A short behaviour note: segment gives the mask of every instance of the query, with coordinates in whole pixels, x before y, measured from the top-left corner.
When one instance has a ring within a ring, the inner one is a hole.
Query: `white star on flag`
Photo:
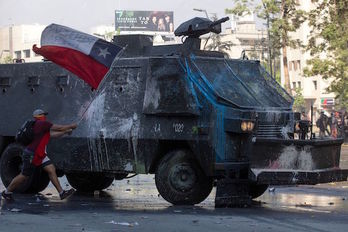
[[[101,49],[100,47],[99,50],[100,51],[98,55],[99,56],[103,56],[104,58],[105,59],[107,55],[110,55],[112,53],[108,52],[108,50],[107,49],[109,48]]]

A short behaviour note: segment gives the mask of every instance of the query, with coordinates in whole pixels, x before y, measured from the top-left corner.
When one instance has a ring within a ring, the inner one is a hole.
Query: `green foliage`
[[[306,19],[306,12],[302,10],[296,8],[298,5],[295,0],[261,0],[261,5],[254,5],[260,1],[252,0],[234,0],[235,4],[235,7],[231,9],[225,9],[225,13],[229,13],[234,14],[239,16],[247,14],[251,12],[255,12],[259,18],[266,19],[268,18],[270,21],[270,28],[272,43],[272,47],[278,50],[284,46],[289,46],[295,48],[302,45],[299,40],[294,40],[289,36],[289,32],[293,32],[297,30]]]
[[[297,112],[301,112],[305,111],[305,102],[304,98],[302,94],[302,90],[301,88],[297,88],[296,91],[296,93],[294,97],[293,110]]]
[[[236,0],[234,8],[230,9],[225,9],[225,14],[231,14],[239,16],[241,16],[249,14],[252,12],[251,9],[251,3],[247,0]]]
[[[309,12],[309,24],[311,27],[311,36],[307,48],[314,57],[306,63],[310,66],[304,70],[305,76],[311,76],[320,75],[325,79],[332,78],[333,80],[327,91],[336,93],[335,94],[340,107],[344,108],[348,108],[348,0],[311,0],[315,4],[315,8]]]
[[[271,59],[275,59],[274,55],[279,56],[280,49],[283,49],[283,56],[285,67],[285,85],[288,92],[290,93],[290,81],[287,66],[287,61],[286,48],[289,47],[295,48],[303,46],[300,41],[292,39],[289,33],[297,30],[306,19],[306,12],[302,10],[297,9],[298,5],[295,0],[261,0],[261,4],[256,5],[257,0],[234,0],[235,4],[234,8],[225,10],[226,13],[232,13],[236,15],[244,15],[249,12],[253,12],[257,13],[257,16],[268,21],[269,25],[270,39],[269,37],[270,42],[268,46],[272,47],[272,55]]]
[[[281,84],[281,80],[280,65],[280,61],[279,57],[276,57],[273,62],[274,63],[274,67],[272,68],[278,67],[277,68],[276,70],[273,69],[273,78],[280,84]],[[269,73],[270,73],[270,69],[268,64],[267,61],[268,63],[267,59],[266,61],[261,62],[262,66],[265,67],[266,71]]]
[[[2,61],[1,63],[6,64],[12,63],[12,56],[8,55],[9,56],[5,56]]]

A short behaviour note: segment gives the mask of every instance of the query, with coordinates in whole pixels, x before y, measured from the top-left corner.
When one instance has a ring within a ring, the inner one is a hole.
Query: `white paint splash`
[[[271,162],[269,168],[274,169],[281,169],[302,170],[313,170],[315,169],[315,165],[313,161],[311,152],[310,151],[309,147],[304,147],[304,149],[300,151],[296,149],[296,147],[292,145],[293,146],[288,146],[284,148],[278,159],[275,161]]]

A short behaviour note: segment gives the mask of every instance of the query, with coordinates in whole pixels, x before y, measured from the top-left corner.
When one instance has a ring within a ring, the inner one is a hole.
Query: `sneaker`
[[[67,190],[63,190],[63,192],[58,195],[60,195],[60,199],[62,200],[72,195],[75,191],[75,189],[71,189]]]
[[[1,196],[6,200],[13,201],[14,200],[13,195],[12,193],[6,193],[5,190],[1,193]]]

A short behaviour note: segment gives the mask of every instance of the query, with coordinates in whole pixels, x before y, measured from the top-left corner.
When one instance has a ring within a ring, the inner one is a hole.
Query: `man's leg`
[[[63,190],[58,179],[57,174],[56,176],[56,171],[54,166],[48,158],[47,156],[44,161],[45,161],[42,165],[42,167],[48,174],[51,181],[57,190],[59,194],[61,200],[62,200],[72,195],[72,194],[76,191],[72,188],[68,190]]]
[[[60,184],[60,183],[56,174],[56,170],[53,164],[52,163],[47,165],[46,165],[42,168],[48,173],[49,177],[49,178],[57,190],[60,195],[63,191],[63,190]]]
[[[27,180],[28,176],[26,176],[21,173],[15,177],[11,182],[9,186],[7,188],[6,193],[9,192],[11,193],[12,192],[19,186],[24,182]]]
[[[24,151],[23,154],[23,164],[22,168],[21,173],[14,178],[9,185],[6,190],[2,192],[2,196],[6,199],[13,199],[12,196],[12,192],[14,191],[32,175],[35,169],[35,168],[31,163],[31,154],[27,153],[29,152]]]

